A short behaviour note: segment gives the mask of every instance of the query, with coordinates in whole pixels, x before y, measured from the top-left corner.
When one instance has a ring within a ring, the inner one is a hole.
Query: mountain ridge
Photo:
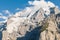
[[[22,11],[18,12],[14,15],[10,17],[7,21],[6,28],[6,30],[3,30],[2,33],[2,40],[60,40],[60,37],[59,39],[60,36],[60,32],[59,34],[60,30],[60,27],[59,29],[60,26],[58,28],[58,24],[59,26],[60,24],[59,21],[60,23],[60,17],[58,15],[60,14],[60,10],[55,6],[57,5],[55,5],[51,2],[47,2],[43,0],[38,1],[36,0],[32,2],[30,0],[29,3],[31,5],[35,5],[31,7],[25,7],[27,8]],[[42,3],[43,3],[43,4],[42,5]]]

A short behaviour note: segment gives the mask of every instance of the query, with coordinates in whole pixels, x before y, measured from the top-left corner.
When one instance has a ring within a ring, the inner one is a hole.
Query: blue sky
[[[47,0],[45,1],[50,1],[54,3],[56,5],[60,7],[60,0]]]
[[[33,1],[31,0],[0,0],[0,12],[2,12],[2,10],[9,10],[9,11],[14,13],[15,11],[16,13],[16,8],[20,8],[21,10],[25,8],[25,7],[30,5],[28,5],[28,1]],[[47,0],[45,1],[50,1],[59,6],[60,8],[60,0]]]
[[[34,1],[32,0],[0,0],[0,13],[4,14],[5,13],[1,11],[6,10],[8,10],[13,13],[17,12],[17,10],[15,9],[19,8],[21,10],[28,6],[29,6],[28,1]],[[60,0],[47,0],[45,1],[50,1],[54,3],[56,5],[60,7]]]
[[[2,13],[5,17],[6,15],[7,17],[8,13],[12,13],[12,14],[16,13],[16,12],[24,9],[25,7],[30,6],[28,3],[28,1],[34,1],[32,0],[0,0],[0,16]],[[60,0],[47,0],[45,1],[50,1],[54,3],[56,5],[60,7]],[[1,17],[0,20],[2,20]],[[5,13],[6,13],[6,14],[5,15]]]
[[[0,12],[3,10],[9,10],[13,12],[14,12],[16,8],[24,9],[27,5],[28,7],[28,1],[30,0],[0,0]]]

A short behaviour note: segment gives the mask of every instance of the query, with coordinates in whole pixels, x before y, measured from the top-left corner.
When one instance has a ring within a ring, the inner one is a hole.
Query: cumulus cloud
[[[48,7],[46,6],[55,7],[55,5],[51,2],[49,1],[47,2],[43,0],[38,1],[36,0],[34,1],[28,1],[29,4],[32,5],[43,7]]]
[[[45,11],[47,12],[44,14],[49,15],[50,13],[50,12],[49,8],[52,7],[56,7],[53,3],[49,1],[47,2],[43,0],[36,0],[32,1],[28,1],[29,5],[34,5],[30,7],[26,7],[23,11],[16,12],[15,16],[28,16],[26,15],[31,14],[40,8],[43,8],[44,12]],[[22,10],[20,8],[16,8],[16,10]]]
[[[0,16],[1,19],[4,19],[4,21],[0,21],[2,23],[8,22],[7,21],[8,17],[4,16]]]
[[[52,7],[56,7],[56,5],[53,5],[55,4],[49,1],[47,2],[43,0],[35,0],[33,1],[28,1],[29,5],[32,5],[36,7],[36,10],[39,6],[39,8],[43,8],[43,10],[47,12],[46,15],[51,14],[48,12],[50,12],[49,8]]]
[[[28,1],[28,2],[31,6],[33,3],[32,1]]]
[[[4,19],[8,19],[7,18],[5,15],[4,17],[2,13],[0,13],[0,18]]]
[[[9,14],[10,14],[9,10],[3,10],[4,13]]]
[[[48,1],[48,6],[52,7],[56,7],[55,6],[52,2]]]
[[[4,10],[2,11],[4,14],[8,14],[8,16],[12,16],[12,13],[8,10]]]
[[[2,21],[0,21],[1,23],[7,22],[8,17],[12,16],[11,12],[9,10],[3,10],[2,13],[0,13],[0,18],[3,19]],[[3,21],[3,20],[5,20]],[[7,14],[8,14],[8,15]],[[7,16],[6,15],[7,15]]]
[[[17,13],[13,16],[25,16],[25,17],[32,11],[30,7],[26,7],[23,11],[15,12]]]
[[[17,8],[15,9],[17,10],[21,10],[23,9]]]
[[[5,16],[0,16],[0,18],[7,19],[7,17]]]

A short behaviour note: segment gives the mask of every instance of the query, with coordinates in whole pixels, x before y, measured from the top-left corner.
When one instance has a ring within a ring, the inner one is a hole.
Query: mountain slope
[[[60,16],[57,16],[60,14],[60,10],[55,6],[57,5],[55,5],[51,2],[49,1],[47,2],[43,0],[39,1],[36,0],[32,2],[30,1],[29,0],[29,4],[34,6],[28,7],[22,11],[18,12],[14,15],[10,17],[7,21],[7,23],[6,30],[3,30],[2,35],[3,33],[2,40],[60,40],[60,28],[58,27],[60,20]]]

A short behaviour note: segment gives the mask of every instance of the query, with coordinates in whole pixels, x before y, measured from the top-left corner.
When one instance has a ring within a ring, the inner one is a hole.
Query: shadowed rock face
[[[25,36],[20,38],[20,37],[16,39],[19,40],[39,40],[40,34],[40,27],[38,27],[34,29],[30,32],[26,32]]]
[[[2,32],[0,30],[0,40],[2,40]]]
[[[58,32],[60,33],[60,13],[56,15],[57,24],[58,28]]]
[[[2,40],[2,31],[6,30],[6,23],[1,23],[0,26],[0,40]]]

